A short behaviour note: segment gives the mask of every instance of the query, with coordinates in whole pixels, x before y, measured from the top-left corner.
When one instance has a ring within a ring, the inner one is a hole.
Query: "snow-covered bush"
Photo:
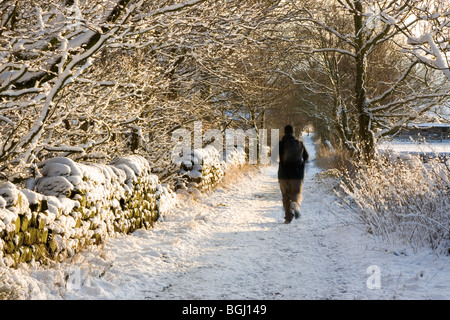
[[[412,156],[407,159],[403,159],[394,154],[388,154],[374,160],[369,164],[355,163],[354,170],[343,171],[340,195],[344,202],[353,207],[359,219],[367,225],[368,231],[387,240],[393,244],[408,244],[415,248],[429,246],[434,250],[448,252],[450,244],[450,171],[443,163],[436,160],[423,163],[419,157]]]

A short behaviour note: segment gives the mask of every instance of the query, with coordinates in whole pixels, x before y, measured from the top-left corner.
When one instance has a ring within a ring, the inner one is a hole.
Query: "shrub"
[[[406,158],[402,158],[394,154],[386,154],[379,157],[368,164],[353,162],[351,168],[342,171],[340,188],[338,192],[344,203],[354,208],[358,218],[367,226],[368,231],[387,240],[392,244],[402,243],[411,245],[415,250],[419,247],[429,246],[434,250],[441,250],[448,253],[450,243],[449,239],[450,219],[450,169],[441,162],[434,160],[423,163],[419,157],[413,156]]]

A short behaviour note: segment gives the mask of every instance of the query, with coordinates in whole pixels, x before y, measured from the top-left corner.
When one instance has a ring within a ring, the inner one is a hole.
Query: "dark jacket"
[[[280,159],[278,171],[278,179],[303,179],[305,170],[305,163],[308,159],[309,155],[302,141],[297,140],[293,135],[287,134],[282,139],[279,143],[279,155]],[[286,145],[286,140],[294,140],[297,145],[298,143],[298,149],[301,154],[300,158],[303,160],[298,163],[294,164],[284,164],[284,157]]]

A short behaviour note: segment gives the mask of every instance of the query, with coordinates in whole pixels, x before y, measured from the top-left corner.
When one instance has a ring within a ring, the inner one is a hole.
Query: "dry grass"
[[[13,284],[12,286],[10,283],[3,282],[5,279],[3,275],[4,274],[0,274],[0,300],[16,300],[20,299],[18,291],[20,289]]]
[[[347,167],[349,159],[351,158],[349,151],[341,149],[336,150],[332,150],[328,147],[323,145],[320,140],[315,141],[316,155],[316,163],[319,168],[326,170],[333,169],[337,169],[341,170]]]
[[[355,171],[342,171],[341,184],[341,199],[356,212],[357,216],[368,228],[370,232],[387,240],[392,243],[399,243],[408,244],[414,248],[428,246],[435,250],[447,252],[450,244],[450,172],[442,163],[436,162],[423,163],[420,158],[415,157],[405,160],[395,156],[386,156],[375,159],[370,163],[354,163]]]

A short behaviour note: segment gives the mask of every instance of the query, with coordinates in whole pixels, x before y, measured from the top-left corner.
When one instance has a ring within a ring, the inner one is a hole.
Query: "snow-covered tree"
[[[403,124],[418,117],[449,94],[444,79],[428,67],[420,64],[418,58],[410,59],[400,53],[396,45],[406,41],[404,34],[418,23],[414,18],[413,4],[419,2],[414,0],[391,1],[387,0],[334,0],[336,1],[305,2],[301,1],[292,12],[290,23],[285,26],[292,34],[290,41],[294,44],[297,37],[297,68],[290,71],[288,75],[299,85],[300,96],[306,106],[312,107],[314,117],[325,118],[323,122],[331,132],[336,133],[342,145],[363,158],[372,158],[376,151],[376,142],[380,137],[397,131]]]
[[[205,128],[215,127],[223,130],[237,121],[245,126],[252,123],[246,115],[257,106],[260,115],[264,109],[264,96],[275,83],[266,69],[271,67],[266,51],[262,50],[266,30],[277,23],[274,9],[283,1],[249,1],[243,2],[202,0],[151,1],[135,0],[44,0],[39,2],[2,0],[0,4],[1,19],[0,24],[0,166],[3,177],[11,180],[26,178],[34,163],[56,155],[68,156],[81,160],[109,159],[117,155],[133,152],[144,154],[151,162],[155,171],[170,171],[171,134],[176,128],[192,126],[196,120],[205,120]]]
[[[402,45],[405,51],[411,54],[421,62],[432,68],[442,71],[448,80],[450,80],[450,3],[445,0],[425,0],[421,1],[415,1],[409,4],[413,14],[410,20],[416,23],[409,23],[410,27],[403,30],[407,38],[407,46]]]

